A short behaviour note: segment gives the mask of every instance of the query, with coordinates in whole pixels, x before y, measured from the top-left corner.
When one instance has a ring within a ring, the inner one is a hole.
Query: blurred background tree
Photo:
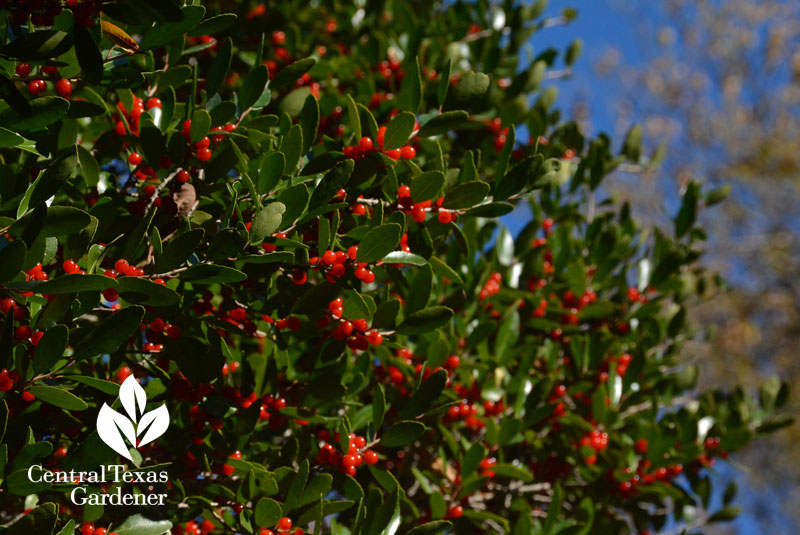
[[[576,74],[573,112],[587,132],[610,129],[622,135],[635,123],[642,123],[645,141],[659,158],[659,142],[669,155],[658,170],[617,174],[611,186],[622,199],[635,199],[642,216],[665,220],[683,185],[696,178],[731,191],[729,198],[706,223],[710,238],[707,264],[723,275],[727,285],[713,290],[713,298],[696,306],[692,312],[705,330],[699,344],[690,348],[702,370],[703,382],[726,385],[739,381],[752,387],[774,373],[796,386],[800,377],[800,279],[800,63],[800,6],[793,0],[667,0],[647,3],[607,0],[598,3],[613,12],[611,29],[598,29],[597,43],[587,42],[594,71]],[[753,468],[745,477],[755,488],[750,494],[756,514],[734,528],[726,525],[724,532],[790,533],[787,523],[800,523],[800,447],[800,427],[794,426],[751,447],[744,462]],[[793,412],[800,408],[800,397],[793,397]]]

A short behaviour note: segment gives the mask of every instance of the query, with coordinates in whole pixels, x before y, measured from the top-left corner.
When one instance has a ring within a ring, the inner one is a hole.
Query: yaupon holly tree
[[[529,36],[571,20],[573,11],[544,19],[545,2],[213,2],[170,0],[1,0],[0,127],[0,533],[156,535],[160,533],[521,534],[647,533],[665,526],[698,525],[735,516],[730,487],[712,509],[714,463],[758,435],[788,423],[776,414],[788,390],[776,380],[765,383],[757,400],[743,392],[696,392],[686,307],[716,281],[696,266],[704,237],[695,216],[720,196],[688,183],[673,228],[648,231],[603,193],[602,179],[622,164],[647,168],[639,130],[630,131],[619,152],[607,136],[588,139],[555,108],[557,77],[568,74],[581,46],[532,51]],[[96,422],[103,404],[118,408],[119,384],[132,375],[144,387],[149,409],[165,404],[170,414],[166,434],[123,458],[99,439]],[[104,497],[122,493],[167,495],[162,506],[113,506]],[[129,477],[120,483],[77,480],[106,465],[124,465]],[[70,483],[44,482],[41,473],[70,473]],[[528,223],[514,235],[503,226],[503,216]],[[167,481],[143,476],[167,471]]]

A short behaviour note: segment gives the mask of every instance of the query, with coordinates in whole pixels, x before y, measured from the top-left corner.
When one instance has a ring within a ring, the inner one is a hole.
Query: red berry
[[[66,260],[63,264],[63,268],[66,273],[68,274],[72,274],[77,273],[80,269],[78,265],[72,260]]]
[[[381,345],[383,341],[383,337],[381,333],[376,331],[370,331],[368,334],[368,342],[372,345]]]
[[[43,73],[47,75],[54,75],[58,73],[58,68],[55,66],[50,65],[46,66],[41,67],[42,74]]]
[[[41,91],[39,82],[38,80],[34,80],[29,82],[27,87],[30,94],[34,96],[38,94]]]
[[[279,520],[277,527],[279,530],[286,531],[290,530],[292,527],[293,523],[291,519],[287,517],[284,517]]]
[[[366,152],[370,151],[373,147],[373,141],[371,138],[367,137],[362,137],[359,142],[359,147],[361,151]]]
[[[70,99],[72,91],[72,85],[71,81],[65,78],[60,78],[56,83],[56,90],[61,97],[65,99]]]
[[[393,150],[386,151],[385,154],[391,159],[396,161],[400,159],[402,155],[401,149],[391,149]]]
[[[22,62],[18,63],[15,70],[17,75],[24,77],[29,75],[32,69],[31,64]]]
[[[138,152],[134,152],[128,155],[128,163],[133,166],[137,166],[141,164],[142,160],[142,156]]]
[[[122,273],[123,274],[127,272],[130,266],[127,260],[123,259],[120,259],[115,262],[115,269],[118,273]]]
[[[463,507],[460,505],[455,505],[448,510],[448,514],[447,516],[451,518],[460,518],[463,514]]]
[[[437,219],[438,217],[438,221],[442,224],[448,224],[453,220],[451,212],[445,210],[441,210],[438,214]]]
[[[162,103],[160,99],[153,97],[152,97],[147,100],[146,108],[149,110],[155,108],[162,108]]]
[[[371,450],[368,450],[364,452],[364,462],[369,465],[373,465],[377,463],[379,459],[378,460],[378,455],[375,451]]]
[[[35,396],[31,393],[26,391],[27,392],[23,392],[21,398],[25,401],[31,403],[34,399],[35,401]]]
[[[90,522],[86,522],[82,524],[81,529],[81,535],[93,535],[95,531],[94,523]]]
[[[191,176],[189,172],[185,170],[182,170],[177,173],[176,178],[177,182],[182,184],[187,182],[191,180]]]
[[[206,162],[210,160],[212,156],[212,152],[209,148],[205,147],[206,148],[202,148],[197,151],[197,159],[203,162]]]
[[[416,155],[416,150],[411,146],[404,146],[401,150],[401,152],[402,158],[407,159],[413,159]]]

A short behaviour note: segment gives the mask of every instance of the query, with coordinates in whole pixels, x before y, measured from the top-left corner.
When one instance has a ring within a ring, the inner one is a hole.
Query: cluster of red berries
[[[292,531],[293,521],[288,517],[282,517],[278,522],[275,527],[275,531],[268,529],[261,529],[257,535],[276,535],[276,531],[279,534],[283,533],[287,534],[291,532],[292,535],[302,535],[306,532],[301,528],[296,528]]]
[[[145,106],[148,111],[156,108],[160,109],[162,106],[160,99],[153,97],[148,99],[146,103],[142,98],[134,97],[133,102],[132,110],[129,112],[121,101],[116,104],[119,112],[126,120],[131,133],[137,137],[139,133],[139,123],[141,115],[145,112]],[[124,122],[121,119],[116,122],[115,130],[118,135],[123,136],[128,135],[128,130]]]
[[[10,371],[10,372],[6,369],[2,369],[0,372],[0,392],[6,392],[10,391],[19,380],[19,374],[15,371]]]
[[[434,203],[430,200],[424,201],[416,204],[411,197],[410,187],[406,185],[402,185],[398,187],[397,198],[397,204],[401,211],[410,215],[414,221],[420,223],[426,220],[428,212],[437,213],[437,218],[440,223],[447,224],[457,219],[457,212],[452,211],[441,208],[444,201],[444,197],[440,197]]]
[[[619,377],[624,377],[630,364],[633,359],[632,355],[628,353],[622,353],[619,357],[611,356],[604,360],[597,378],[597,382],[598,384],[607,382],[609,378],[608,371],[611,363],[616,363],[615,371]]]
[[[26,272],[26,281],[45,281],[49,280],[49,274],[42,270],[44,269],[40,261],[32,268]]]
[[[647,303],[648,299],[646,294],[641,292],[635,287],[629,287],[627,290],[627,297],[629,302],[634,303],[638,302],[641,303]]]
[[[212,158],[213,154],[210,148],[211,143],[211,139],[208,135],[196,142],[192,143],[191,129],[192,119],[186,119],[183,124],[181,132],[189,145],[193,147],[195,151],[195,157],[201,162],[207,162]]]
[[[629,466],[625,468],[620,475],[609,469],[606,474],[606,478],[609,484],[611,492],[617,492],[624,497],[628,497],[636,492],[640,486],[650,485],[658,481],[667,483],[672,478],[676,477],[683,472],[683,466],[678,464],[660,467],[651,472],[648,472],[652,465],[649,460],[643,460],[638,463],[635,473]],[[618,477],[624,478],[621,482]]]
[[[357,262],[358,245],[354,245],[348,248],[347,252],[341,251],[326,250],[321,257],[310,257],[309,262],[313,270],[319,270],[323,271],[328,282],[334,283],[347,273],[347,265],[354,267],[353,274],[356,278],[367,284],[375,282],[375,275],[373,271],[369,269],[367,263]]]
[[[99,527],[95,527],[94,523],[90,522],[86,522],[81,525],[80,531],[81,535],[117,535],[116,532],[108,532],[107,528]]]
[[[479,300],[484,300],[498,293],[501,289],[502,275],[498,272],[493,272],[489,278],[480,291],[479,296]]]
[[[62,13],[64,7],[72,10],[75,22],[81,26],[88,28],[93,25],[96,15],[100,13],[102,2],[98,0],[85,0],[81,3],[77,0],[66,0],[66,7],[62,0],[0,0],[0,9],[11,9],[11,22],[16,25],[25,25],[29,17],[32,24],[37,27],[52,26],[57,16]]]
[[[178,339],[182,334],[182,329],[177,325],[167,323],[161,318],[157,317],[148,324],[144,322],[141,326],[141,330],[145,332],[145,338],[147,341],[143,346],[143,351],[156,352],[163,350],[163,345],[160,343],[162,339],[162,335],[172,339]]]
[[[249,335],[253,335],[257,332],[257,327],[256,323],[249,319],[247,310],[241,307],[236,307],[226,311],[220,310],[219,315],[220,319],[243,330]]]
[[[580,443],[581,447],[585,447],[594,450],[594,453],[586,456],[584,460],[588,464],[592,465],[596,463],[597,458],[596,454],[601,452],[607,448],[609,443],[609,436],[607,432],[594,429],[582,437],[581,436]]]
[[[342,298],[337,298],[329,303],[328,309],[328,313],[321,316],[317,322],[317,328],[321,330],[328,328],[333,323],[335,326],[329,331],[329,336],[336,340],[346,340],[349,347],[353,350],[365,351],[371,345],[379,345],[383,343],[383,334],[376,330],[369,328],[369,322],[365,319],[361,318],[350,321],[343,317],[343,308],[344,304]]]
[[[7,297],[0,300],[0,313],[4,316],[8,316],[11,311],[12,317],[9,321],[19,322],[25,319],[27,311],[24,307],[19,306],[13,298]],[[32,347],[36,347],[44,334],[42,331],[32,331],[31,326],[22,324],[17,326],[14,330],[14,340],[18,342],[31,341]]]
[[[479,464],[480,474],[482,477],[491,478],[497,474],[492,469],[497,463],[496,458],[492,457],[488,457],[481,460]]]
[[[72,82],[68,79],[58,77],[58,68],[54,66],[42,66],[40,69],[40,75],[50,77],[53,81],[54,88],[58,95],[66,99],[70,99],[72,92]],[[31,96],[37,96],[47,90],[47,83],[43,78],[28,80],[27,89]],[[23,78],[29,77],[33,71],[32,64],[21,62],[16,65],[15,70],[16,74]]]
[[[171,531],[171,535],[206,535],[216,529],[216,526],[211,520],[205,519],[199,523],[194,520],[190,520],[184,524],[178,524],[174,526]]]
[[[509,127],[503,127],[501,118],[497,117],[492,119],[487,120],[487,128],[493,136],[493,145],[496,151],[498,152],[502,151],[505,145],[509,131]]]
[[[327,465],[338,466],[340,471],[352,476],[355,476],[358,467],[365,463],[368,465],[373,465],[377,463],[379,459],[378,454],[374,451],[367,448],[366,438],[350,433],[347,453],[343,455],[332,444],[325,442],[321,445],[317,458],[317,463],[321,465]],[[327,432],[322,434],[327,437]]]
[[[357,145],[347,146],[343,147],[343,152],[346,157],[358,160],[373,152],[383,152],[386,156],[395,161],[402,159],[413,159],[416,155],[416,150],[412,145],[407,145],[400,148],[392,149],[384,151],[383,148],[386,127],[380,127],[378,131],[376,143],[370,137],[362,137]]]

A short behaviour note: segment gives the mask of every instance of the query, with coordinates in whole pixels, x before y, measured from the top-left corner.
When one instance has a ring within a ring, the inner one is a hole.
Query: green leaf
[[[418,266],[423,266],[428,262],[422,257],[415,254],[402,251],[394,251],[381,258],[382,263],[387,264],[406,264]]]
[[[423,202],[432,199],[438,195],[445,182],[445,178],[443,173],[439,171],[428,171],[416,176],[412,181],[410,186],[411,196],[415,203]]]
[[[205,14],[205,8],[202,6],[193,5],[182,8],[184,19],[180,21],[163,23],[157,24],[147,31],[139,46],[142,51],[145,51],[165,46],[175,40],[180,38],[199,23]]]
[[[239,98],[240,108],[242,112],[252,107],[261,97],[264,92],[269,81],[269,75],[266,66],[259,65],[248,74],[243,83]]]
[[[295,84],[300,77],[311,69],[316,62],[314,58],[309,57],[307,58],[300,59],[288,65],[281,70],[270,83],[270,89],[273,90],[278,89]]]
[[[415,417],[427,411],[432,407],[443,391],[448,381],[447,371],[443,370],[439,370],[423,381],[414,393],[408,403],[399,414],[400,418],[408,418]]]
[[[8,282],[18,275],[24,266],[27,252],[26,244],[21,240],[17,240],[7,244],[0,252],[0,284]]]
[[[405,535],[435,535],[447,532],[451,530],[453,526],[451,522],[443,520],[437,520],[417,526],[406,532]]]
[[[420,65],[418,57],[415,56],[413,65],[411,67],[411,72],[406,76],[405,80],[408,85],[409,105],[409,111],[415,114],[419,111],[420,105],[424,97]]]
[[[99,183],[100,171],[100,166],[92,154],[82,146],[78,145],[77,147],[79,163],[87,183],[91,187],[95,187]]]
[[[6,45],[0,48],[0,55],[24,61],[33,61],[46,60],[57,57],[66,52],[71,48],[73,43],[72,38],[69,34],[63,31],[53,30],[39,30],[20,37]]]
[[[106,319],[100,322],[91,334],[79,344],[75,351],[75,358],[79,360],[93,357],[99,355],[112,353],[128,341],[132,333],[138,330],[144,317],[145,309],[140,306],[131,306],[114,313]]]
[[[13,81],[0,72],[0,98],[6,101],[10,108],[9,113],[21,117],[30,117],[32,114],[30,105],[28,101],[21,93]],[[1,146],[17,146],[24,143],[24,139],[21,136],[13,135],[20,139],[18,140],[4,132],[13,133],[3,127],[4,134]]]
[[[63,356],[67,346],[69,334],[69,328],[63,325],[55,325],[45,332],[35,349],[33,363],[34,371],[38,374],[42,374],[50,371],[53,365]]]
[[[120,295],[126,302],[150,306],[169,306],[180,302],[180,296],[173,290],[165,286],[140,277],[126,277],[118,279],[119,283],[117,289]]]
[[[81,411],[87,409],[88,405],[82,400],[73,394],[61,388],[51,386],[35,385],[29,388],[29,391],[39,400],[64,409],[72,411]]]
[[[635,124],[628,132],[623,144],[622,154],[628,158],[632,162],[637,163],[641,157],[643,132],[641,124]]]
[[[53,503],[44,503],[23,516],[8,527],[8,535],[50,535],[55,528],[58,518],[58,511],[57,506]]]
[[[230,13],[224,13],[209,18],[203,21],[190,31],[187,35],[191,37],[200,37],[204,35],[212,35],[223,31],[235,24],[238,18],[236,14]]]
[[[17,147],[25,142],[25,138],[22,136],[5,128],[0,128],[0,147],[5,148]]]
[[[228,36],[222,43],[215,57],[211,62],[206,80],[206,90],[209,95],[215,94],[219,89],[224,81],[231,64],[232,58],[232,40]]]
[[[514,206],[512,204],[503,202],[493,202],[484,205],[480,205],[470,209],[464,214],[467,216],[481,217],[490,218],[497,218],[510,213],[514,210]]]
[[[465,111],[458,110],[454,111],[448,111],[434,117],[421,126],[417,136],[422,138],[440,135],[447,133],[460,127],[469,119],[469,114]]]
[[[262,195],[266,194],[273,190],[277,185],[283,173],[286,166],[286,161],[284,155],[280,152],[275,151],[270,153],[265,157],[260,166],[256,185],[258,193]]]
[[[285,228],[290,226],[304,213],[309,197],[308,189],[305,184],[301,183],[290,187],[282,191],[277,200],[285,205],[285,211],[282,217],[281,228]]]
[[[346,185],[352,175],[355,165],[354,159],[347,159],[340,162],[323,177],[317,185],[312,194],[309,203],[309,211],[321,206],[330,201],[338,191]]]
[[[313,95],[308,95],[305,100],[300,116],[299,123],[301,127],[303,135],[303,146],[302,153],[304,154],[308,152],[317,138],[317,134],[320,114],[319,107],[317,100]]]
[[[119,393],[120,385],[116,383],[109,381],[89,376],[79,375],[67,375],[65,378],[91,387],[113,397],[117,397]]]
[[[386,411],[386,404],[385,393],[383,385],[379,384],[378,383],[377,388],[374,392],[374,396],[372,400],[372,420],[374,429],[378,430],[381,429]]]
[[[194,284],[235,283],[247,279],[245,273],[229,267],[212,264],[200,264],[191,267],[180,274],[180,279],[186,282],[190,282]]]
[[[741,507],[735,506],[726,506],[721,509],[713,514],[708,520],[708,522],[714,522],[729,521],[735,519],[741,512]]]
[[[449,59],[440,74],[440,79],[437,90],[437,99],[440,107],[444,104],[450,85],[450,81],[452,69],[451,60]]]
[[[462,278],[458,273],[442,260],[437,257],[432,256],[428,261],[436,274],[440,277],[445,278],[460,285],[465,284]]]
[[[156,268],[158,272],[164,272],[171,271],[178,268],[186,262],[197,249],[198,246],[202,243],[205,236],[205,231],[201,228],[197,228],[183,233],[172,239],[158,258],[156,264]]]
[[[92,83],[99,83],[103,75],[103,58],[98,46],[87,28],[76,24],[73,28],[73,32],[75,40],[75,50],[78,62],[85,78]]]
[[[373,228],[364,236],[359,245],[357,256],[357,261],[369,263],[376,262],[391,252],[394,251],[401,238],[402,232],[402,228],[399,224],[393,223],[388,223]]]
[[[61,97],[49,96],[45,96],[29,101],[30,113],[22,113],[18,110],[13,108],[0,113],[0,124],[9,125],[13,125],[14,131],[19,132],[38,131],[59,120],[66,115],[70,106],[69,102]]]
[[[56,194],[67,181],[74,171],[77,165],[77,151],[75,145],[64,151],[55,159],[50,164],[45,170],[34,182],[25,195],[23,201],[18,208],[17,217],[19,217],[30,208],[34,208]]]
[[[51,206],[47,211],[44,225],[39,236],[50,237],[64,236],[78,233],[91,223],[91,216],[83,210],[67,206]]]
[[[294,124],[281,141],[280,150],[284,155],[286,159],[286,164],[282,174],[294,174],[298,164],[302,156],[303,136],[302,127],[298,124]]]
[[[413,421],[400,421],[391,427],[380,436],[380,445],[387,447],[397,447],[406,445],[420,438],[425,430],[425,426],[421,422]]]
[[[445,199],[441,207],[449,209],[459,209],[470,208],[484,201],[489,193],[490,187],[486,182],[476,180],[460,184],[455,187],[445,195]]]
[[[280,202],[272,202],[257,212],[253,219],[253,223],[250,229],[250,238],[252,243],[257,243],[263,241],[266,237],[270,236],[280,229],[284,212],[286,211],[286,206]]]
[[[507,463],[498,463],[491,468],[498,475],[525,482],[529,482],[533,481],[533,477],[529,470],[521,466],[518,466]]]
[[[400,325],[397,330],[399,334],[423,334],[443,326],[447,324],[453,316],[453,311],[449,308],[442,306],[433,306],[418,311],[406,318]]]
[[[687,187],[683,197],[681,207],[678,214],[675,219],[675,232],[677,237],[682,237],[689,231],[696,221],[698,205],[699,192],[699,186],[692,181]]]
[[[114,527],[114,532],[120,535],[162,535],[169,531],[172,527],[172,523],[167,520],[152,520],[140,514],[136,514],[129,517],[119,526]]]
[[[347,94],[347,107],[350,124],[353,131],[356,139],[360,140],[362,136],[361,124],[358,107],[350,94]]]
[[[211,125],[211,116],[205,109],[197,109],[192,117],[192,121],[190,129],[190,134],[192,141],[196,142],[202,140],[209,132]]]
[[[415,114],[410,112],[402,112],[395,116],[389,124],[385,133],[384,140],[384,150],[390,150],[400,148],[406,144],[414,128],[416,120]]]
[[[255,509],[255,515],[254,519],[256,524],[263,527],[270,526],[275,526],[283,515],[281,505],[273,499],[264,497],[257,502]]]
[[[490,82],[489,76],[483,73],[471,72],[467,72],[462,75],[457,84],[453,89],[452,95],[457,103],[462,104],[467,104],[476,101],[484,96],[488,90]]]
[[[69,294],[81,292],[96,291],[100,291],[117,286],[117,280],[101,275],[92,275],[70,274],[61,276],[45,282],[31,286],[30,290],[42,294]]]

